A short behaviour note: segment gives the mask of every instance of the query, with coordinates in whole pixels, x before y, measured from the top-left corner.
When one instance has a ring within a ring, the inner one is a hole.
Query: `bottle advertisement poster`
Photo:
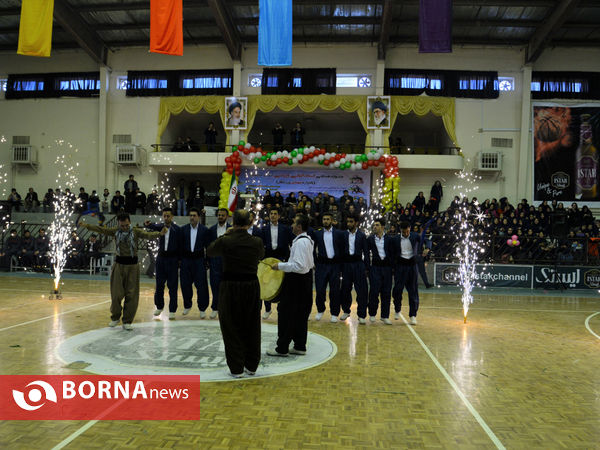
[[[555,106],[533,105],[534,187],[534,201],[553,200],[566,203],[576,202],[593,206],[600,205],[599,167],[600,153],[600,107],[584,106]]]

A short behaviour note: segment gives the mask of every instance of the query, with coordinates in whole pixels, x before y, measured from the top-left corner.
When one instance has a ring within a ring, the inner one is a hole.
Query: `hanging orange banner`
[[[182,0],[151,0],[150,5],[150,52],[174,55],[183,55],[183,9]]]

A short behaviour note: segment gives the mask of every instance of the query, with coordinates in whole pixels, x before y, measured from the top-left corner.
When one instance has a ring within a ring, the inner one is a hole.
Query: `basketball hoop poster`
[[[600,205],[600,181],[599,177],[600,145],[600,107],[587,105],[564,106],[535,104],[533,108],[533,134],[534,201],[540,201],[579,202],[593,206]]]

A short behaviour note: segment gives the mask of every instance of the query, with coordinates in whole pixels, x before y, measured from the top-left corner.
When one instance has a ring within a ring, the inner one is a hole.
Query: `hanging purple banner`
[[[452,53],[452,0],[420,0],[419,15],[419,52],[424,53]]]

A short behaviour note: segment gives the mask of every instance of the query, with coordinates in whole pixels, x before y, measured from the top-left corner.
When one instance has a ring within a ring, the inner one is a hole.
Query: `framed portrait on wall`
[[[226,118],[225,123],[225,129],[231,130],[236,129],[246,129],[247,125],[246,115],[247,107],[247,97],[225,97],[225,114]]]
[[[391,96],[367,96],[367,129],[390,129],[390,122],[389,118],[390,114]]]

